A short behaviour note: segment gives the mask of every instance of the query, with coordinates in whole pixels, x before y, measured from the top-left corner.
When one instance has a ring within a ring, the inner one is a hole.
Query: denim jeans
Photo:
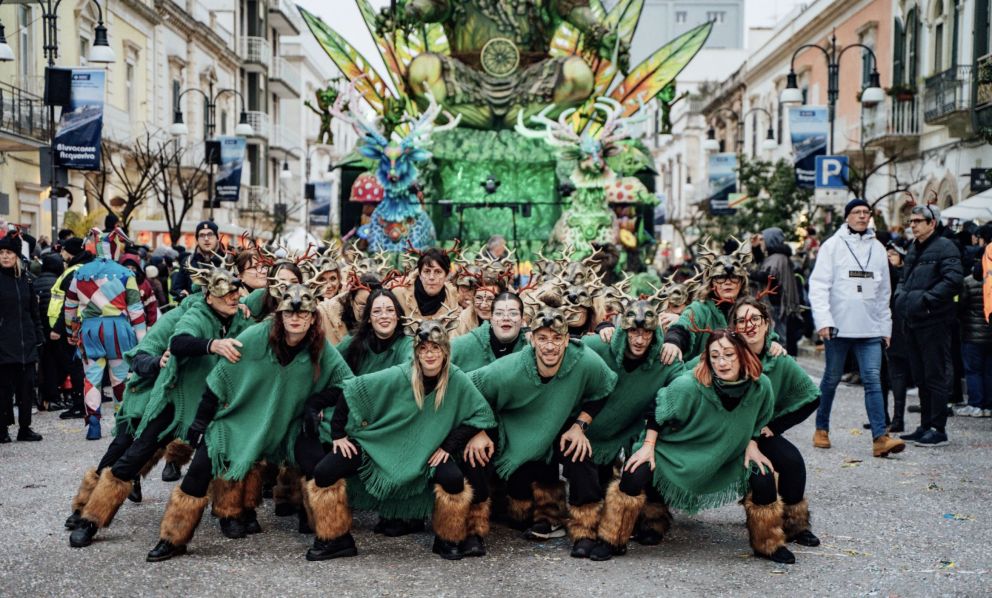
[[[961,351],[963,361],[969,406],[985,409],[992,409],[992,345],[987,345],[962,342]]]
[[[829,430],[830,414],[837,386],[843,373],[845,361],[849,352],[853,351],[858,363],[865,394],[865,405],[872,432],[872,439],[877,438],[886,432],[886,417],[881,389],[880,374],[883,344],[881,338],[837,338],[825,340],[825,370],[820,385],[821,397],[816,418],[816,429]]]

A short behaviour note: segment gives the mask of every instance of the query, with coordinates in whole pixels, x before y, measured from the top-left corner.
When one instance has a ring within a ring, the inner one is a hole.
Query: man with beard
[[[170,293],[177,302],[192,293],[193,284],[190,268],[204,268],[210,265],[221,266],[221,258],[213,252],[220,252],[219,228],[213,221],[202,221],[195,227],[196,247],[193,253],[184,259],[173,275]]]

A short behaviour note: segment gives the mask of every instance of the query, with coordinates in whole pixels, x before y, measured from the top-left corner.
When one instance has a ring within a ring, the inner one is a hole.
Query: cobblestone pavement
[[[805,454],[809,471],[808,494],[816,532],[824,542],[820,548],[793,547],[799,563],[784,567],[750,557],[742,509],[737,504],[691,517],[676,514],[674,529],[660,547],[631,546],[628,556],[601,564],[569,558],[566,539],[530,544],[504,528],[494,527],[488,557],[447,563],[430,554],[429,533],[388,540],[371,534],[372,515],[360,514],[355,527],[360,557],[320,563],[305,562],[304,554],[312,538],[295,532],[295,518],[275,518],[268,500],[259,514],[264,533],[241,540],[226,540],[213,519],[205,517],[186,556],[162,563],[145,563],[144,556],[157,540],[158,525],[172,484],[161,483],[158,469],[143,483],[144,503],[125,503],[113,524],[88,549],[71,549],[62,525],[83,470],[94,465],[110,440],[85,442],[80,420],[61,421],[53,414],[38,414],[35,428],[46,437],[42,443],[16,443],[0,446],[0,596],[55,596],[434,595],[547,595],[551,596],[684,595],[890,596],[987,595],[992,581],[992,518],[989,514],[992,478],[992,420],[956,417],[949,420],[950,446],[936,449],[909,447],[905,453],[885,460],[871,458],[870,435],[860,429],[865,420],[861,388],[841,385],[834,408],[833,450],[811,448],[812,418],[787,434]],[[820,363],[804,359],[804,366],[816,377]]]

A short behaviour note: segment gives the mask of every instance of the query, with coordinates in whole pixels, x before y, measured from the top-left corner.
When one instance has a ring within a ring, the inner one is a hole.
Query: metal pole
[[[214,129],[213,115],[214,107],[213,85],[211,81],[208,88],[207,104],[204,117],[206,121],[207,131],[207,140],[205,140],[205,148],[208,147],[207,142],[212,138]],[[213,171],[213,157],[209,155],[208,166],[208,192],[207,192],[209,204],[209,221],[214,222],[214,209],[215,205]]]
[[[51,212],[51,237],[50,242],[54,244],[58,234],[58,204],[56,192],[56,171],[55,158],[56,154],[55,131],[55,105],[48,105],[49,121],[48,125],[50,142],[49,171],[49,197]],[[49,69],[54,68],[56,55],[58,51],[57,40],[57,4],[53,7],[50,0],[47,5],[40,2],[43,12],[43,19],[44,23],[43,32],[45,37],[44,48]]]

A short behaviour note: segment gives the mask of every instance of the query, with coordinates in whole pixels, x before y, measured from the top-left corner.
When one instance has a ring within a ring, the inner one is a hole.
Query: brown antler
[[[369,286],[362,282],[356,273],[353,270],[349,272],[349,285],[352,290],[363,290],[371,292],[373,289]]]
[[[777,295],[779,286],[777,284],[773,286],[773,282],[775,281],[775,276],[769,274],[766,284],[765,288],[756,295],[756,299],[760,301],[765,297],[772,295]]]

